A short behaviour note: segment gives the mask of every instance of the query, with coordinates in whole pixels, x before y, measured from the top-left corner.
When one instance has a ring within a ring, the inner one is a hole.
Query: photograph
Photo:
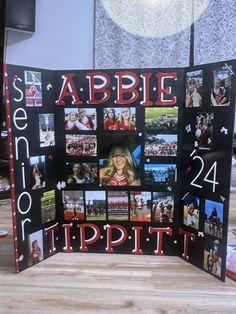
[[[145,129],[148,130],[153,130],[163,132],[167,132],[172,133],[173,131],[177,131],[178,117],[178,109],[177,107],[173,107],[169,108],[163,107],[165,108],[145,108]]]
[[[104,191],[86,191],[85,194],[86,214],[86,220],[89,221],[95,221],[106,220],[106,192]]]
[[[203,81],[203,73],[202,69],[197,71],[187,72],[186,75],[186,93],[185,106],[188,108],[195,107],[199,107],[202,105]]]
[[[42,224],[44,224],[54,220],[56,217],[56,213],[55,194],[55,190],[51,190],[51,191],[44,192],[42,197],[41,198],[41,218]]]
[[[213,145],[213,129],[214,113],[209,113],[203,112],[205,113],[198,113],[196,117],[195,136],[195,147],[201,149],[209,150],[212,149]]]
[[[211,90],[211,105],[214,106],[228,106],[230,105],[232,89],[232,78],[233,74],[232,67],[231,65],[227,66],[224,66],[222,69],[214,71],[214,78],[213,87]]]
[[[203,266],[206,271],[213,275],[218,276],[216,277],[221,277],[221,269],[222,259],[221,254],[222,256],[221,249],[221,245],[218,240],[213,241],[205,237],[205,242],[204,257],[204,261]]]
[[[92,131],[97,129],[97,113],[95,108],[66,108],[64,109],[65,119],[65,130],[72,131],[77,131],[75,130],[84,131]]]
[[[50,114],[47,113],[43,114],[39,114],[39,129],[40,143],[40,147],[45,147],[54,146],[55,144],[55,138],[54,119],[54,114]]]
[[[34,265],[38,263],[44,259],[43,248],[43,232],[44,231],[40,230],[38,231],[37,231],[28,235],[28,266],[30,266]]]
[[[32,190],[43,188],[44,188],[46,184],[45,169],[45,156],[33,156],[35,157],[30,157],[31,178],[31,180]]]
[[[137,136],[124,136],[116,135],[112,136],[106,135],[101,138],[100,145],[100,157],[102,157],[99,161],[99,168],[100,184],[104,186],[140,186],[140,174],[141,152],[141,147],[140,138]]]
[[[173,193],[161,192],[153,192],[152,212],[152,220],[156,222],[165,223],[173,223],[174,211],[174,195]]]
[[[115,131],[115,130],[128,131],[132,131],[136,130],[136,108],[132,107],[124,107],[120,108],[115,107],[117,108],[104,108],[104,130]]]
[[[24,71],[25,85],[25,92],[26,106],[29,107],[42,107],[42,83],[41,72],[29,71]]]
[[[64,219],[67,220],[84,220],[85,218],[84,202],[83,191],[63,191],[62,193],[62,197],[64,209]]]
[[[124,191],[107,191],[107,196],[108,216],[108,220],[121,221],[127,221],[129,217],[128,208],[128,192]]]
[[[223,220],[223,213],[224,205],[221,203],[205,199],[205,233],[214,236],[218,238],[222,238]]]
[[[9,191],[11,187],[10,186],[10,181],[9,177],[5,176],[7,177],[1,175],[0,178],[0,192],[4,192]]]
[[[68,172],[67,179],[67,183],[68,185],[87,184],[94,184],[98,183],[98,168],[97,163],[69,163],[67,166],[67,174]]]
[[[146,184],[151,184],[155,183],[164,184],[170,184],[175,182],[176,180],[177,171],[176,164],[145,164],[144,167],[145,171],[144,178]]]
[[[191,227],[198,230],[199,228],[199,212],[200,200],[199,198],[188,193],[185,196],[182,200],[184,205],[183,208],[184,213],[183,218],[183,224],[187,226]]]
[[[151,220],[151,192],[135,191],[131,191],[130,194],[130,219],[131,221],[142,222],[150,222]]]
[[[156,135],[152,134],[154,135],[146,135],[145,140],[145,149],[144,147],[145,156],[177,156],[177,135],[161,134]]]
[[[67,156],[97,156],[97,136],[95,135],[84,135],[66,134],[66,152]]]

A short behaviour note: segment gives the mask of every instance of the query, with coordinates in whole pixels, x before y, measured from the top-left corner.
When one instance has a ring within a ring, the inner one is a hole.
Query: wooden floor
[[[232,313],[236,313],[236,283],[228,279],[223,283],[201,271],[177,257],[163,257],[123,255],[83,254],[79,253],[71,254],[59,254],[17,275],[13,274],[14,270],[12,248],[12,238],[10,205],[1,205],[0,212],[0,229],[7,229],[9,233],[8,239],[0,239],[0,313],[14,313],[28,314],[37,313],[43,314],[58,313],[124,313]],[[236,193],[232,193],[231,202],[229,237],[231,242],[236,242],[236,237],[232,233],[232,228],[236,228]]]

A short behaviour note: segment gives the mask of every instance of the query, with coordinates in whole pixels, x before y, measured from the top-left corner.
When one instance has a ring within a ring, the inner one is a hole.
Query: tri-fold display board
[[[58,252],[88,252],[142,254],[152,254],[154,259],[162,255],[177,255],[221,280],[225,279],[228,214],[235,99],[235,81],[236,61],[218,63],[186,68],[155,69],[95,70],[75,70],[55,71],[10,65],[5,65],[5,81],[11,167],[12,201],[15,249],[16,271],[21,271]]]

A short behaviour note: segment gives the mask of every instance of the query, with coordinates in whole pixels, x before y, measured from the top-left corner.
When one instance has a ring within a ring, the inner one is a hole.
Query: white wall
[[[48,69],[89,69],[93,68],[94,50],[94,0],[36,0],[36,32],[32,35],[14,31],[7,31],[6,35],[5,62],[11,64],[23,65]]]

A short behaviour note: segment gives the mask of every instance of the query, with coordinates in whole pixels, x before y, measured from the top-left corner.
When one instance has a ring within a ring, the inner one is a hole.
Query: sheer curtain
[[[95,12],[95,68],[102,68],[161,67],[187,66],[189,63],[190,29],[188,28],[174,35],[166,36],[162,38],[150,38],[134,35],[126,31],[117,25],[109,16],[104,8],[101,0],[95,0],[96,7]],[[195,64],[200,64],[236,58],[236,0],[209,0],[208,6],[203,14],[195,23]],[[172,17],[176,24],[181,22],[183,16],[191,18],[191,12],[186,10],[185,6],[181,5]],[[144,15],[147,13],[134,11],[129,14],[139,14],[136,19],[149,17]],[[120,7],[120,12],[127,9],[122,4],[124,0],[118,0]]]
[[[207,9],[201,17],[195,24],[195,64],[209,63],[231,59],[236,59],[236,0],[211,0]]]
[[[189,61],[189,43],[190,33],[189,29],[172,36],[167,36],[164,38],[151,38],[134,35],[126,31],[120,27],[109,17],[104,8],[101,0],[95,0],[96,7],[95,8],[95,68],[126,68],[139,67],[137,68],[154,67],[185,66]],[[136,14],[138,20],[148,19],[148,12],[141,12],[135,9],[129,13],[133,15]],[[181,14],[187,14],[191,17],[184,7],[177,11],[179,16],[173,15],[173,19],[178,20],[178,23],[181,23]],[[120,7],[120,14],[122,14],[122,10],[126,10],[125,3],[128,1],[118,0]]]

